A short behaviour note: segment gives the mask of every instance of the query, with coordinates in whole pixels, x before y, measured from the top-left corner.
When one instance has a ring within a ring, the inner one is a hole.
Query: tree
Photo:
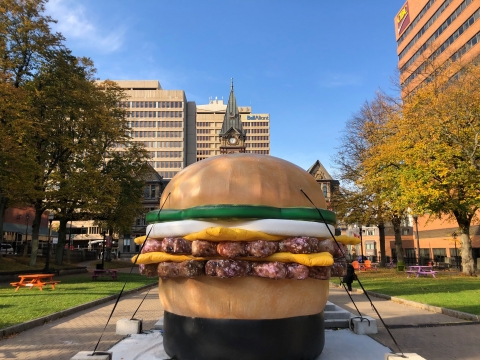
[[[404,204],[399,204],[394,194],[390,190],[396,186],[392,181],[387,183],[379,174],[378,170],[369,163],[372,151],[387,139],[386,126],[392,116],[398,112],[398,104],[394,99],[379,92],[373,100],[364,104],[358,113],[353,116],[347,123],[344,137],[342,139],[342,146],[334,160],[339,171],[339,177],[349,188],[349,192],[343,192],[349,196],[342,204],[336,201],[336,207],[347,222],[352,220],[365,224],[376,224],[380,233],[380,242],[381,264],[385,265],[385,222],[390,221],[394,227],[397,258],[399,264],[403,263],[403,250],[400,230],[401,220],[405,212]]]
[[[464,67],[458,62],[449,66],[443,65],[433,77],[405,99],[402,117],[396,118],[390,125],[396,130],[390,140],[390,153],[404,160],[401,169],[397,174],[402,191],[411,200],[416,212],[429,214],[433,217],[446,217],[458,223],[462,245],[461,250],[463,273],[470,275],[475,274],[470,235],[470,224],[477,219],[476,215],[480,202],[480,189],[478,183],[480,171],[480,66],[474,63]]]
[[[58,34],[51,34],[48,24],[54,21],[49,17],[41,15],[45,8],[46,0],[32,0],[28,1],[14,0],[3,0],[0,4],[0,234],[3,234],[3,222],[4,212],[7,207],[24,203],[23,192],[25,182],[32,168],[32,159],[28,157],[28,148],[25,137],[31,130],[32,123],[29,118],[27,100],[23,85],[32,78],[42,64],[46,63],[50,52],[61,47],[62,37]]]

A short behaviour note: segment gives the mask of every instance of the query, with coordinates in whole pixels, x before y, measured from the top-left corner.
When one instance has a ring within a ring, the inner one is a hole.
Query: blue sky
[[[180,89],[185,91],[188,100],[201,104],[208,103],[209,97],[228,98],[230,78],[234,78],[235,92],[239,106],[252,106],[252,113],[271,113],[271,154],[292,162],[306,169],[319,159],[330,173],[334,174],[333,159],[340,145],[340,138],[346,122],[368,100],[372,99],[378,89],[392,93],[397,63],[394,18],[405,0],[352,0],[336,1],[314,0],[84,0],[49,0],[46,13],[59,21],[53,28],[66,36],[66,44],[77,56],[89,56],[94,62],[100,79],[138,79],[159,80],[164,89]]]

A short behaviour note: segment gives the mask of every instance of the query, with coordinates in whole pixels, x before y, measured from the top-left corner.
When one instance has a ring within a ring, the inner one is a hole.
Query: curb
[[[29,321],[11,326],[0,330],[0,339],[15,334],[28,330],[35,327],[43,325],[48,322],[76,313],[83,310],[91,308],[98,305],[106,303],[113,300],[117,300],[118,294],[114,294],[104,298],[99,299],[67,309],[48,315]],[[144,285],[140,287],[123,292],[122,296],[127,295],[147,289],[151,287],[158,286],[158,283],[151,283],[153,284]]]
[[[480,322],[480,315],[471,314],[446,308],[439,307],[421,303],[401,298],[378,293],[367,291],[366,292],[368,295],[386,300],[389,300],[401,304],[425,310],[436,313],[442,314],[460,319],[472,321],[476,322]],[[341,285],[330,282],[330,286],[331,285],[335,287],[341,288]],[[354,292],[361,293],[365,293],[361,290],[357,289],[353,289]]]

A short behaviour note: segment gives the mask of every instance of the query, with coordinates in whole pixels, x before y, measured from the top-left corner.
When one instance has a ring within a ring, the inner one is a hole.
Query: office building
[[[224,104],[223,99],[210,99],[208,104],[202,105],[197,105],[196,126],[196,153],[198,161],[223,153],[234,152],[243,152],[270,155],[270,115],[265,113],[259,114],[252,114],[250,106],[237,106],[232,82],[228,104]]]
[[[163,90],[157,80],[114,80],[126,93],[128,100],[119,105],[127,110],[127,116],[133,140],[144,145],[150,156],[150,164],[164,179],[170,179],[186,166],[196,161],[195,146],[195,103],[187,101],[184,90]]]
[[[395,23],[398,59],[398,66],[400,73],[400,82],[403,94],[407,94],[431,78],[432,69],[429,65],[433,63],[437,66],[447,65],[451,61],[460,60],[467,63],[476,59],[480,52],[480,45],[476,44],[480,41],[480,1],[472,0],[410,0],[405,3],[395,17]]]

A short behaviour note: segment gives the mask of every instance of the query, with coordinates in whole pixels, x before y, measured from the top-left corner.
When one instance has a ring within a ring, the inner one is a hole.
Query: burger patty
[[[222,278],[229,278],[251,276],[273,279],[291,279],[302,280],[308,277],[321,280],[328,280],[336,266],[326,266],[308,267],[304,265],[293,263],[269,262],[256,262],[241,260],[225,259],[219,260],[210,260],[206,261],[192,260],[177,263],[173,262],[163,262],[155,264],[140,264],[140,273],[149,277],[154,277],[158,276],[162,278],[189,277],[188,278],[204,275]],[[341,266],[336,269],[346,269],[346,267]],[[344,276],[342,275],[336,274],[335,276]]]
[[[267,257],[277,252],[289,252],[295,254],[307,254],[323,252],[329,252],[335,259],[342,258],[346,251],[346,246],[340,243],[337,244],[330,240],[320,240],[310,237],[293,237],[278,241],[269,241],[261,240],[245,242],[246,241],[226,241],[218,242],[199,240],[189,241],[182,238],[165,238],[161,240],[149,239],[144,245],[141,253],[158,252],[163,252],[171,254],[176,254],[191,255],[199,257],[204,257],[219,256],[231,259],[241,257],[249,257],[262,258]]]

